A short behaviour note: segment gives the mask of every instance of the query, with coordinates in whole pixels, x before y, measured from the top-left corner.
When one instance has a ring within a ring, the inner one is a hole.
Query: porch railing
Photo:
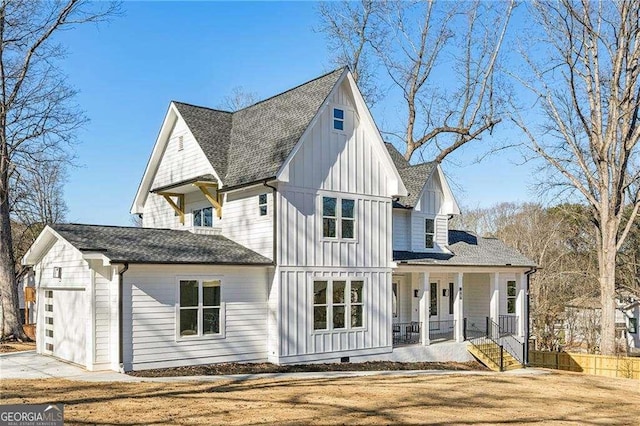
[[[501,335],[513,335],[517,334],[518,317],[513,315],[499,315],[498,320],[499,327],[500,329]]]
[[[441,321],[429,321],[429,338],[431,341],[436,340],[452,340],[454,337],[455,324],[455,320],[445,320]]]
[[[421,343],[421,332],[422,322],[413,322],[395,323],[392,325],[393,345],[396,346],[396,345],[413,344]]]

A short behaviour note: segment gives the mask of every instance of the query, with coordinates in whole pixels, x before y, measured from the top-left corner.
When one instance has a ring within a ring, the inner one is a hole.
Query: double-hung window
[[[313,330],[339,330],[363,327],[363,302],[364,280],[353,279],[355,280],[319,280],[313,282]]]
[[[260,194],[258,197],[259,216],[266,216],[268,208],[267,207],[267,194]]]
[[[629,325],[628,329],[629,333],[633,334],[637,334],[638,332],[638,318],[632,317],[630,318],[629,319]]]
[[[435,230],[434,219],[426,218],[425,221],[425,248],[434,248],[434,240]]]
[[[516,281],[507,281],[507,314],[516,314],[516,300],[517,294],[516,285]]]
[[[340,199],[333,197],[323,197],[322,211],[323,223],[323,237],[328,238],[355,239],[355,211],[356,207],[355,200],[351,199]]]
[[[338,131],[343,132],[344,130],[345,110],[338,108],[333,108],[333,129]]]
[[[197,209],[193,210],[193,226],[204,227],[213,227],[213,220],[212,207],[205,207],[207,208]]]
[[[210,336],[222,334],[222,322],[221,284],[220,280],[196,279],[185,279],[179,281],[179,300],[178,331],[180,337],[203,336]]]

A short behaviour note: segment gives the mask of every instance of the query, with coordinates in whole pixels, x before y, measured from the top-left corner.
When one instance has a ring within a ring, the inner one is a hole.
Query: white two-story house
[[[272,362],[277,364],[415,358],[423,360],[468,359],[467,339],[489,336],[491,327],[499,327],[498,343],[508,335],[516,346],[527,340],[527,279],[535,264],[497,240],[449,229],[449,219],[461,212],[440,166],[433,163],[410,165],[391,145],[385,144],[348,69],[339,69],[241,110],[228,112],[171,101],[130,211],[142,217],[141,228],[70,224],[47,226],[22,261],[34,268],[37,291],[37,350],[84,366],[88,369],[134,370],[222,362]]]

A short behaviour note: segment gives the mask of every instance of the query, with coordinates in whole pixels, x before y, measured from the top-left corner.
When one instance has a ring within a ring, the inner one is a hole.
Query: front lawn
[[[2,404],[61,402],[65,404],[65,424],[88,424],[101,423],[134,425],[141,424],[377,424],[415,423],[466,424],[528,423],[549,424],[637,424],[640,417],[640,381],[628,379],[616,379],[562,372],[554,372],[547,375],[523,376],[497,373],[460,375],[455,374],[424,376],[378,376],[345,378],[258,380],[173,383],[147,382],[94,383],[53,379],[39,380],[1,380]]]

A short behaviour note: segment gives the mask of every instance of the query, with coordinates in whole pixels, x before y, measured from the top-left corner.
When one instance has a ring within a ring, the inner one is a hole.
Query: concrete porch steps
[[[494,371],[500,371],[500,353],[502,350],[503,362],[503,367],[502,371],[505,371],[523,368],[522,364],[509,353],[496,344],[491,342],[492,343],[484,343],[474,346],[473,344],[469,344],[467,348],[468,352],[474,356],[477,360],[489,368]]]

